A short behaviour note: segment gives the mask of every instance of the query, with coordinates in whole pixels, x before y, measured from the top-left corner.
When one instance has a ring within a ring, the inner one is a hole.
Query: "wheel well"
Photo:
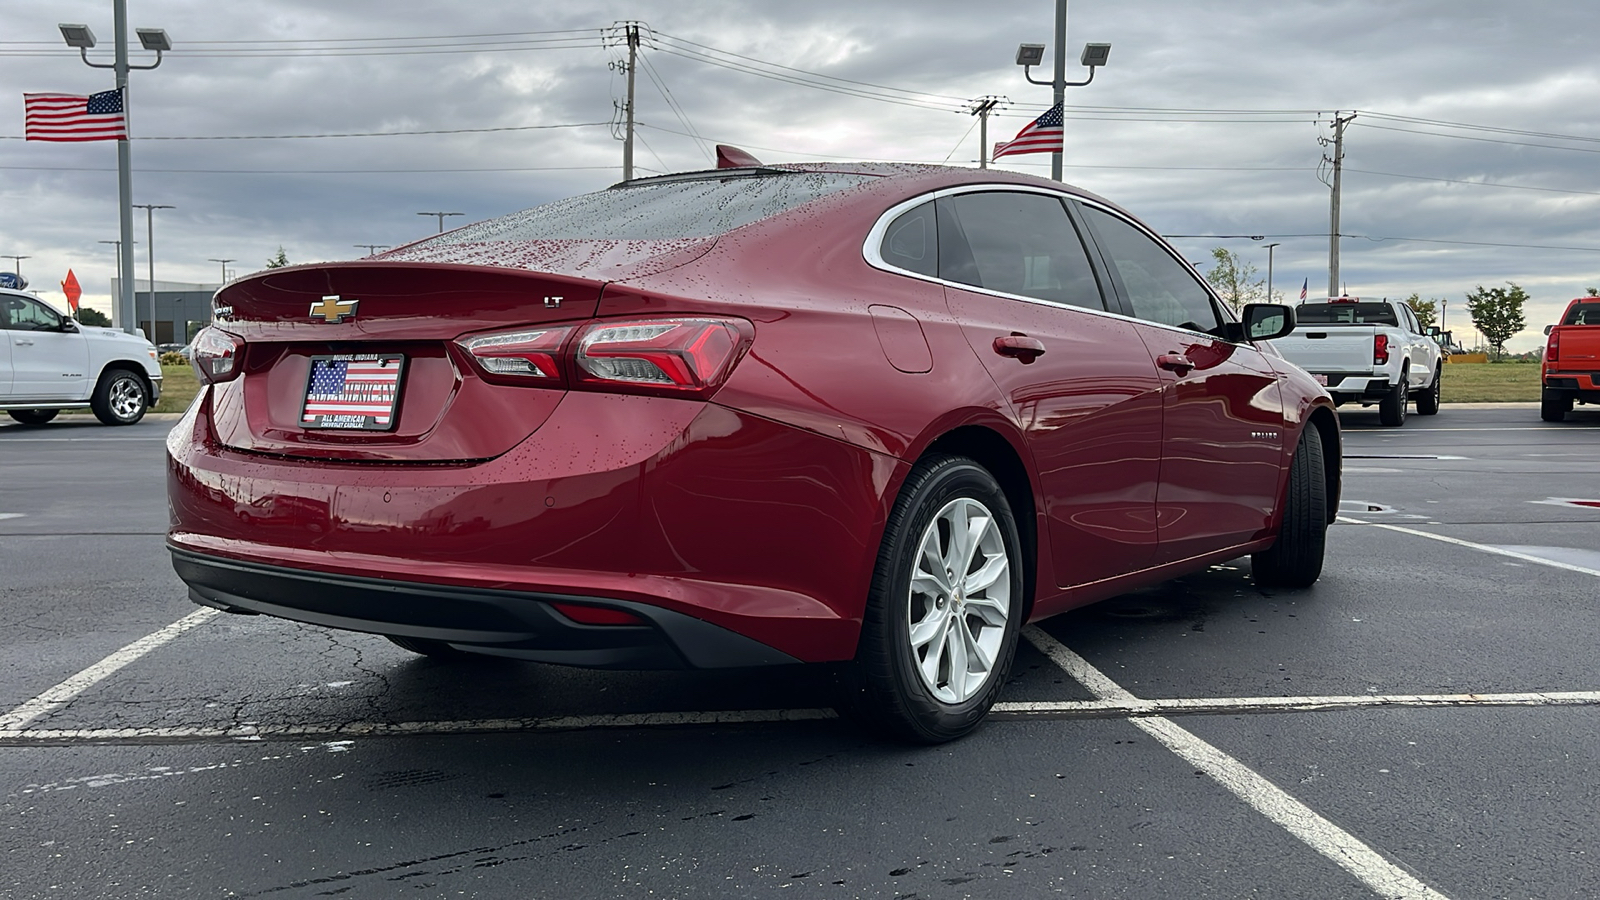
[[[934,454],[949,454],[967,457],[981,465],[993,475],[1003,490],[1017,523],[1024,559],[1024,596],[1026,601],[1023,622],[1030,615],[1035,597],[1038,551],[1036,507],[1033,488],[1025,466],[1014,448],[997,432],[983,426],[967,426],[950,432],[940,437],[924,451],[923,457]]]
[[[106,364],[99,376],[96,383],[96,391],[116,370],[126,371],[136,375],[142,382],[148,396],[153,390],[153,386],[148,374],[141,365],[123,360],[115,360]]]
[[[1316,407],[1310,414],[1307,427],[1315,428],[1324,450],[1326,488],[1328,500],[1328,521],[1331,525],[1337,518],[1342,479],[1342,449],[1335,414],[1325,407]]]

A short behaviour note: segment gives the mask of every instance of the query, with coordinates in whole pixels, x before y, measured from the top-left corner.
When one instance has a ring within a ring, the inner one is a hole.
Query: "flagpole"
[[[1051,179],[1062,182],[1063,174],[1064,129],[1064,104],[1066,81],[1066,68],[1067,0],[1057,0],[1056,8],[1053,86],[1054,105],[1061,108],[1063,112],[1063,148],[1051,154]]]
[[[130,135],[117,142],[118,168],[119,220],[121,247],[133,247],[133,223],[131,177],[131,106],[128,94],[129,77],[128,36],[126,0],[114,0],[115,80],[121,96],[125,123]],[[117,324],[127,333],[135,333],[137,329],[137,315],[134,303],[134,266],[133,253],[120,253],[119,296],[117,306],[119,317]]]

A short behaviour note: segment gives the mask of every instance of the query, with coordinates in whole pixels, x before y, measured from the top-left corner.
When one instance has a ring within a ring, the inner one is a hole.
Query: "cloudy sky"
[[[873,159],[976,165],[979,138],[965,101],[992,94],[1012,103],[991,125],[990,141],[1006,139],[1050,103],[1050,88],[1027,85],[1013,62],[1017,43],[1052,41],[1053,0],[976,3],[947,0],[812,0],[806,4],[687,0],[614,3],[259,0],[251,4],[129,0],[131,27],[164,27],[176,46],[157,70],[132,75],[134,202],[174,205],[156,213],[156,279],[216,283],[225,257],[234,275],[258,270],[281,244],[292,262],[359,258],[358,244],[399,245],[436,231],[437,220],[418,211],[463,212],[449,227],[606,186],[621,178],[621,148],[611,124],[624,91],[616,24],[631,19],[646,26],[637,91],[643,173],[708,168],[714,142],[737,144],[768,162]],[[1447,298],[1449,326],[1466,325],[1465,292],[1514,280],[1530,292],[1529,329],[1510,348],[1528,350],[1565,300],[1600,282],[1600,106],[1599,5],[1562,0],[1279,0],[1072,0],[1068,26],[1069,79],[1085,41],[1113,43],[1112,59],[1088,87],[1069,89],[1064,179],[1120,202],[1166,235],[1239,235],[1174,239],[1197,262],[1220,244],[1267,271],[1267,251],[1250,234],[1276,242],[1274,286],[1294,297],[1307,280],[1313,297],[1327,288],[1328,191],[1318,174],[1334,111],[1358,113],[1346,134],[1342,275],[1352,295]],[[71,266],[91,300],[108,297],[118,234],[114,145],[24,142],[23,92],[92,92],[113,86],[111,72],[88,68],[61,43],[57,22],[88,23],[102,43],[90,59],[110,61],[111,0],[0,1],[6,26],[0,60],[0,254],[27,255],[20,268],[47,300]],[[1048,156],[1007,157],[1004,167],[1048,175]],[[144,212],[136,210],[139,277],[146,271]]]

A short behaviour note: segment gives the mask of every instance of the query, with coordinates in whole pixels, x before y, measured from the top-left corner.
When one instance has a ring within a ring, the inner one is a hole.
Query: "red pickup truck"
[[[1547,343],[1542,369],[1541,416],[1544,421],[1561,422],[1576,402],[1600,404],[1600,297],[1585,297],[1572,300],[1558,324],[1546,327]]]

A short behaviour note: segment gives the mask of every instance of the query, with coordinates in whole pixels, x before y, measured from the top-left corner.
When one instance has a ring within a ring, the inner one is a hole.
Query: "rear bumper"
[[[209,418],[209,397],[203,394],[168,435],[169,549],[198,601],[352,630],[434,639],[555,662],[618,667],[699,666],[718,658],[819,662],[852,658],[886,512],[886,493],[903,463],[849,444],[709,403],[573,391],[534,434],[499,458],[470,464],[416,465],[300,459],[228,449],[217,442]],[[547,602],[556,596],[629,610],[651,621],[650,634],[623,635],[620,627],[551,625]],[[763,647],[710,653],[688,648],[686,618]],[[594,645],[596,627],[621,643]],[[252,593],[253,574],[261,574],[267,593]]]
[[[194,602],[232,612],[254,613],[347,630],[442,641],[473,652],[590,668],[659,669],[747,667],[799,663],[796,658],[703,620],[650,605],[622,600],[469,588],[322,573],[230,560],[169,547],[175,570],[187,584]],[[568,618],[549,605],[553,602],[576,602],[632,612],[649,624],[635,626],[585,625]]]
[[[1571,372],[1573,373],[1551,374],[1544,376],[1543,385],[1545,389],[1564,393],[1581,402],[1592,403],[1600,403],[1600,372]]]
[[[1381,400],[1392,391],[1393,387],[1385,376],[1355,375],[1339,373],[1313,373],[1325,375],[1328,381],[1326,388],[1330,395],[1342,402],[1356,400]]]

